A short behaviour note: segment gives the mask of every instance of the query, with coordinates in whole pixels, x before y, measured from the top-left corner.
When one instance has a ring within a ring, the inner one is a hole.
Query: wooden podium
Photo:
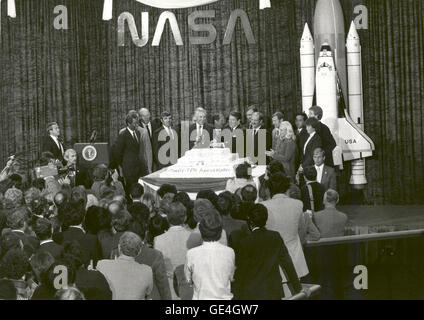
[[[109,147],[108,143],[77,143],[73,146],[77,154],[77,166],[79,170],[84,169],[91,169],[99,164],[104,164],[108,166],[110,161],[109,154]]]

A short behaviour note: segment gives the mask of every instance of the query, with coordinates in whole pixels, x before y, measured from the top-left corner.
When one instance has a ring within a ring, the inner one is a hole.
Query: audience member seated
[[[205,214],[211,210],[209,209],[216,209],[214,205],[207,199],[201,199],[203,198],[195,200],[194,205],[194,218],[197,223],[196,227],[191,234],[187,242],[187,248],[190,249],[202,245],[202,239],[199,227],[199,224]],[[227,236],[225,230],[222,230],[221,234],[220,232],[221,237],[219,240],[220,244],[227,245],[228,241],[227,240]]]
[[[75,281],[75,270],[72,264],[66,259],[59,259],[52,264],[45,272],[41,273],[41,282],[39,286],[35,290],[30,300],[53,300],[57,290],[57,277],[61,274],[63,275],[64,268],[66,268],[66,281],[68,286],[74,285]],[[60,282],[63,284],[64,279],[62,278]],[[62,273],[58,272],[56,270],[62,270]]]
[[[27,300],[31,297],[32,291],[30,287],[26,281],[26,274],[31,271],[31,267],[28,261],[29,257],[25,252],[19,249],[12,249],[7,252],[3,257],[0,264],[0,278],[7,279],[12,281],[17,291],[17,300]]]
[[[325,165],[325,152],[322,148],[318,148],[314,150],[313,156],[314,164],[317,173],[317,177],[316,181],[324,186],[325,192],[329,189],[337,190],[337,184],[336,173],[334,168],[327,165]]]
[[[40,246],[37,252],[49,252],[56,260],[62,255],[63,251],[63,246],[56,243],[52,240],[52,226],[51,222],[47,219],[43,218],[38,218],[34,224],[33,229],[37,237],[40,241]]]
[[[27,208],[24,206],[14,210],[7,218],[7,227],[10,228],[11,232],[18,235],[24,246],[24,250],[29,254],[33,254],[39,247],[40,244],[38,239],[36,237],[27,234],[28,222],[31,216],[31,214]]]
[[[81,290],[87,300],[112,300],[112,293],[109,285],[104,275],[97,270],[88,270],[86,265],[83,262],[83,252],[78,242],[76,241],[64,243],[64,253],[63,258],[73,265],[73,269],[75,270],[75,284],[78,289]]]
[[[314,215],[314,219],[317,226],[321,233],[321,237],[324,238],[336,237],[345,235],[345,227],[348,219],[347,215],[337,210],[336,206],[339,200],[339,196],[336,190],[329,189],[325,192],[324,197],[324,204],[325,208],[323,211],[315,212]]]
[[[128,211],[122,209],[111,217],[111,225],[112,237],[103,237],[100,243],[102,249],[103,259],[113,259],[117,255],[119,240],[122,234],[129,229],[130,224],[131,220],[131,216]]]
[[[154,238],[154,248],[162,252],[165,260],[165,265],[170,288],[173,288],[173,275],[176,267],[185,263],[187,248],[187,241],[192,233],[183,226],[183,225],[186,220],[186,208],[179,202],[170,203],[170,210],[168,213],[168,220],[170,227],[166,232]],[[172,299],[178,298],[173,289],[171,289]]]
[[[87,234],[82,226],[85,214],[85,211],[81,204],[69,203],[61,207],[59,211],[63,218],[63,222],[66,227],[67,225],[67,230],[61,232],[57,238],[61,239],[62,243],[66,241],[71,241],[76,240],[81,246],[81,247],[85,253],[84,263],[89,260],[93,260],[94,266],[101,257],[101,248],[97,238],[95,235]]]
[[[175,202],[179,202],[185,206],[186,210],[186,217],[185,226],[189,231],[193,230],[196,226],[197,224],[195,220],[194,221],[193,210],[193,202],[190,198],[188,194],[185,192],[178,192],[173,201]]]
[[[235,269],[235,255],[234,250],[218,242],[222,236],[222,220],[218,212],[213,208],[208,208],[203,212],[202,217],[199,223],[199,228],[203,242],[200,246],[188,250],[186,262],[184,270],[186,279],[188,283],[192,283],[194,292],[193,295],[193,300],[230,300],[234,297],[231,291],[231,284]]]
[[[302,288],[291,258],[282,238],[278,232],[267,230],[265,227],[268,217],[268,212],[265,206],[261,204],[255,204],[248,217],[248,224],[252,233],[242,240],[238,252],[236,252],[236,269],[234,286],[235,298],[241,300],[280,300],[284,297],[281,283],[282,283],[279,267],[287,274],[288,281],[294,289],[293,295],[299,293]]]
[[[112,291],[113,300],[142,300],[149,299],[153,288],[153,273],[151,267],[137,262],[134,259],[140,254],[142,247],[142,242],[139,236],[131,232],[125,232],[119,240],[118,249],[119,256],[114,260],[102,260],[97,263],[97,268],[107,279]]]
[[[139,263],[146,265],[152,268],[153,276],[153,287],[151,295],[152,300],[172,300],[171,289],[168,279],[165,263],[164,257],[161,251],[154,249],[150,248],[143,240],[146,236],[146,228],[148,224],[148,214],[143,214],[138,217],[139,228],[137,228],[138,233],[137,234],[142,240],[142,246],[140,254],[134,259]],[[148,211],[147,207],[143,205],[146,209],[142,209]]]
[[[317,173],[315,167],[311,166],[305,168],[304,171],[305,185],[301,188],[301,192],[303,204],[303,211],[311,211],[315,212],[320,211],[324,209],[323,202],[323,198],[325,191],[324,186],[316,181]]]
[[[33,279],[35,282],[37,286],[41,284],[41,275],[49,269],[50,267],[55,261],[54,257],[47,251],[39,251],[36,253],[31,257],[29,261],[32,269],[33,274],[35,278]]]
[[[301,278],[305,276],[309,273],[302,247],[298,232],[300,219],[303,211],[301,201],[289,198],[286,194],[290,185],[290,179],[286,177],[281,173],[276,173],[271,175],[268,181],[268,187],[273,198],[261,203],[268,209],[268,219],[266,225],[267,229],[279,232],[289,252],[296,269],[297,275]]]
[[[235,231],[240,231],[245,234],[249,233],[248,227],[245,221],[235,219],[231,216],[231,212],[234,204],[234,197],[238,196],[234,195],[227,191],[226,191],[218,195],[218,210],[221,215],[222,219],[223,227],[227,236],[228,243],[231,236]]]
[[[231,179],[228,180],[226,184],[225,190],[235,194],[236,189],[242,188],[248,184],[256,186],[256,185],[252,178],[251,172],[251,168],[250,164],[246,163],[242,163],[237,166],[235,170],[235,178]]]

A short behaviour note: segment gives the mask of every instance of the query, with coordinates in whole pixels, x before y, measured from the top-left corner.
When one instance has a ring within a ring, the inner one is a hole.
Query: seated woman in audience
[[[276,138],[275,149],[267,153],[267,155],[280,162],[283,164],[286,176],[290,178],[293,183],[295,176],[295,165],[297,150],[297,146],[295,140],[295,135],[293,129],[291,125],[288,121],[284,121],[280,124],[279,131],[279,136],[280,137]]]
[[[235,255],[234,250],[218,242],[222,236],[222,219],[215,208],[210,208],[205,210],[199,223],[199,229],[203,242],[200,246],[188,250],[184,271],[187,282],[193,284],[193,300],[230,300],[234,297],[231,291],[231,284],[235,269]]]
[[[246,163],[239,164],[236,168],[235,171],[235,178],[231,179],[228,180],[226,186],[225,190],[231,192],[231,193],[235,193],[237,189],[241,188],[248,184],[250,184],[256,186],[255,183],[252,178],[251,168],[250,164]]]

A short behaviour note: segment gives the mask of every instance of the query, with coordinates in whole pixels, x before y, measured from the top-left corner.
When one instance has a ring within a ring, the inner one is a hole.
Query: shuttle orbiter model
[[[302,108],[306,114],[316,98],[316,104],[323,109],[323,117],[321,121],[327,125],[332,133],[337,145],[333,152],[334,164],[342,167],[342,161],[352,161],[352,175],[349,183],[359,190],[367,183],[365,175],[365,158],[370,157],[375,149],[374,143],[363,131],[363,107],[362,84],[361,48],[358,34],[354,23],[352,21],[347,38],[345,38],[344,19],[339,0],[318,0],[314,16],[314,38],[307,24],[305,25],[300,45],[301,78],[302,84]]]

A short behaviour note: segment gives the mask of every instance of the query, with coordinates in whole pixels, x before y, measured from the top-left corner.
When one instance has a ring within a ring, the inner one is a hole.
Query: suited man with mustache
[[[317,172],[317,182],[322,184],[326,191],[330,189],[337,190],[337,186],[336,173],[334,168],[329,166],[325,165],[325,151],[321,148],[315,148],[313,155],[314,165]]]

